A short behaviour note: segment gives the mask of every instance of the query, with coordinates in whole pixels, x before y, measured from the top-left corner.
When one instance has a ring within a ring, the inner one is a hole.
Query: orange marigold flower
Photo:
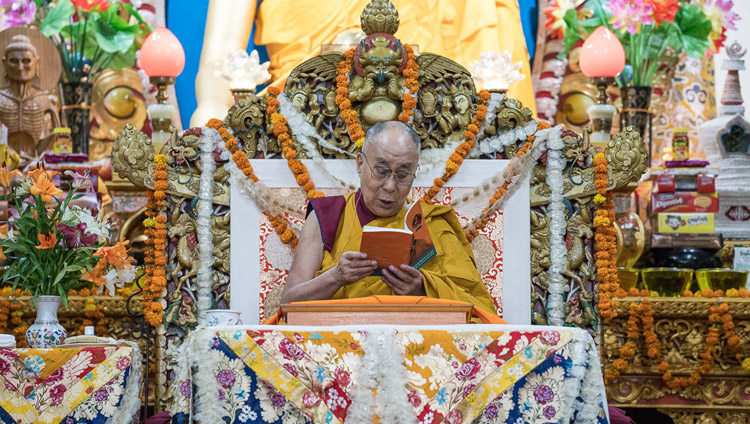
[[[207,122],[206,126],[210,128],[217,129],[223,127],[223,122],[220,120],[216,118],[212,118]]]
[[[268,94],[272,96],[278,96],[280,93],[281,92],[279,88],[274,86],[270,86],[267,90]]]
[[[296,176],[296,180],[297,184],[301,186],[308,182],[310,179],[308,174],[304,173]]]

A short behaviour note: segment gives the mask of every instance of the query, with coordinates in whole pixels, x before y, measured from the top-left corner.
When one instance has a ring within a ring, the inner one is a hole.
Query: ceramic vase
[[[61,299],[59,296],[39,296],[35,302],[37,312],[37,316],[34,324],[30,326],[26,333],[26,337],[27,345],[31,348],[52,348],[63,343],[67,336],[67,332],[60,324],[58,320],[57,315]]]
[[[62,82],[63,112],[67,125],[71,130],[71,136],[73,143],[73,153],[89,154],[89,146],[90,112],[92,101],[93,84],[85,82]]]

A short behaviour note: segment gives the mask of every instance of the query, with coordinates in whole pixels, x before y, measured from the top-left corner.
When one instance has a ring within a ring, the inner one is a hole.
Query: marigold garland
[[[631,288],[628,294],[632,296],[639,295],[645,297],[638,306],[634,301],[630,306],[628,324],[628,341],[620,350],[620,358],[613,361],[612,368],[605,371],[605,382],[609,383],[628,369],[628,361],[634,357],[635,349],[631,350],[629,344],[633,342],[633,349],[638,339],[638,321],[640,321],[647,348],[647,357],[656,363],[657,370],[662,374],[662,379],[669,388],[675,390],[682,390],[687,387],[697,385],[705,374],[709,372],[714,362],[720,335],[722,331],[729,351],[742,366],[744,370],[750,372],[750,358],[742,359],[740,352],[742,347],[740,339],[734,330],[733,318],[729,310],[729,306],[725,301],[714,306],[710,306],[708,318],[711,325],[705,340],[705,347],[700,356],[701,365],[697,367],[686,377],[675,377],[670,369],[671,365],[662,357],[659,340],[654,330],[653,308],[648,298],[651,294],[647,291]],[[689,291],[682,292],[684,297],[724,297],[724,292],[720,290],[716,291],[705,289],[694,294]],[[726,292],[727,297],[750,297],[750,292],[744,289],[732,290]]]
[[[97,305],[95,297],[87,297],[84,306],[84,312],[85,318],[79,328],[78,333],[80,335],[85,335],[85,326],[95,326],[95,335],[101,337],[105,337],[107,332],[109,320],[103,312],[104,306],[102,305]]]
[[[0,333],[5,333],[8,327],[8,324],[10,320],[11,308],[11,304],[10,300],[4,299],[0,301]]]
[[[355,49],[353,48],[344,53],[344,58],[337,66],[336,86],[337,86],[335,101],[339,109],[339,115],[344,120],[351,139],[357,148],[361,148],[364,142],[365,134],[359,120],[357,111],[352,108],[352,104],[349,98],[349,80],[348,75],[352,70],[353,60]],[[417,104],[417,99],[413,96],[419,88],[418,73],[419,68],[413,48],[405,43],[403,47],[407,54],[407,60],[403,72],[404,84],[407,89],[402,98],[401,112],[398,117],[400,122],[408,123],[413,115]]]
[[[273,132],[281,144],[284,156],[287,160],[287,165],[294,174],[297,184],[306,191],[308,198],[313,198],[322,197],[325,195],[320,191],[315,189],[315,186],[311,179],[306,167],[301,160],[297,159],[297,154],[288,125],[286,118],[278,111],[279,102],[277,97],[280,93],[279,89],[275,87],[269,87],[268,91],[267,108],[266,112],[270,119],[273,126]]]
[[[245,176],[249,178],[254,182],[258,182],[259,180],[244,152],[239,149],[236,139],[223,125],[222,121],[215,119],[210,119],[206,125],[207,127],[215,129],[220,135],[225,143],[225,147],[232,153],[232,157],[235,163]],[[290,243],[295,250],[298,242],[296,234],[288,227],[284,219],[265,212],[265,213],[275,230],[280,236],[283,243]],[[278,89],[270,86],[267,101],[268,107],[267,111],[270,115],[275,128],[277,123],[282,123],[286,126],[286,121],[282,114],[277,113],[279,102],[276,97],[279,93]],[[310,181],[304,164],[297,160],[296,161],[307,177],[307,181],[300,185],[308,192],[308,197],[322,197],[323,193],[314,189],[314,183]],[[293,143],[289,146],[284,147],[283,141],[291,137],[287,133],[277,135],[282,143],[282,147],[286,149],[285,154],[291,169],[295,171],[292,167],[297,168],[297,164],[293,165],[289,162],[289,158],[296,159],[296,151],[294,151]],[[305,179],[305,176],[300,177],[295,173],[298,182]]]
[[[487,212],[492,206],[504,196],[510,186],[511,180],[507,180],[495,192],[489,201],[489,204],[483,210],[483,214]],[[533,146],[533,142],[536,140],[536,136],[530,135],[527,140],[515,154],[514,157],[519,158],[526,155]],[[465,236],[470,243],[478,234],[481,229],[486,225],[489,220],[489,215],[483,221],[476,225],[475,229],[466,232]],[[541,130],[550,128],[549,124],[543,121],[540,121],[537,126],[537,130]],[[444,186],[444,181],[438,178],[433,182],[440,187]]]
[[[0,300],[0,333],[4,332],[9,329],[9,325],[13,327],[12,331],[17,341],[19,347],[25,347],[25,333],[29,326],[21,326],[22,322],[22,306],[16,298],[25,293],[20,289],[13,290],[9,285],[0,290],[0,296],[9,298]]]
[[[599,311],[602,318],[608,321],[616,317],[615,304],[612,298],[619,288],[617,281],[617,275],[615,258],[616,254],[616,238],[614,226],[615,218],[613,208],[614,194],[607,192],[608,182],[608,162],[603,152],[599,152],[594,156],[595,172],[595,186],[597,193],[594,199],[597,209],[594,220],[596,231],[595,240],[596,262],[599,284]]]
[[[486,118],[487,109],[486,105],[490,98],[490,94],[487,90],[483,90],[478,93],[478,107],[467,128],[464,132],[464,141],[457,146],[454,152],[450,156],[445,166],[445,170],[442,176],[436,179],[433,184],[423,197],[422,200],[427,203],[432,203],[432,200],[442,186],[454,176],[457,172],[464,159],[472,149],[474,144],[475,138],[479,131],[482,121]]]
[[[268,218],[272,226],[276,232],[280,237],[282,242],[289,244],[291,244],[292,248],[296,250],[299,241],[296,235],[287,225],[284,219],[271,214],[266,212],[265,214]]]
[[[165,252],[166,248],[166,217],[159,214],[159,210],[165,206],[165,191],[168,187],[166,168],[168,160],[165,155],[159,154],[154,159],[156,171],[154,173],[154,191],[147,190],[146,218],[144,222],[146,239],[146,251],[145,266],[146,276],[143,293],[144,301],[144,317],[154,328],[163,322],[163,307],[159,301],[167,284],[164,266],[166,262]]]

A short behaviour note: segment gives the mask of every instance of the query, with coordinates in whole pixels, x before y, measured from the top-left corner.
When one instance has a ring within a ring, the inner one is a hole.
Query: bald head
[[[421,150],[421,142],[417,133],[409,126],[400,121],[383,121],[375,124],[367,131],[362,151],[365,152],[369,150],[368,145],[384,143],[400,143],[411,142],[418,156]]]
[[[409,126],[397,121],[388,121],[375,124],[368,130],[362,150],[357,157],[357,171],[360,178],[360,186],[362,198],[367,208],[377,216],[384,217],[395,215],[403,208],[418,168],[420,145],[419,137]]]

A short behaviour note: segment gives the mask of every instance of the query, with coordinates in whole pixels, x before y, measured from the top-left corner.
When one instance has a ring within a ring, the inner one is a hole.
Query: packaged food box
[[[666,213],[657,213],[657,232],[662,233],[713,233],[715,230],[714,213]]]
[[[688,192],[675,192],[671,193],[652,193],[651,198],[651,213],[671,212],[692,213],[718,213],[719,209],[719,201],[717,192],[710,193]]]
[[[651,248],[677,248],[688,247],[718,250],[722,248],[723,244],[723,239],[721,233],[693,234],[689,234],[671,233],[667,234],[653,233],[651,236]]]

